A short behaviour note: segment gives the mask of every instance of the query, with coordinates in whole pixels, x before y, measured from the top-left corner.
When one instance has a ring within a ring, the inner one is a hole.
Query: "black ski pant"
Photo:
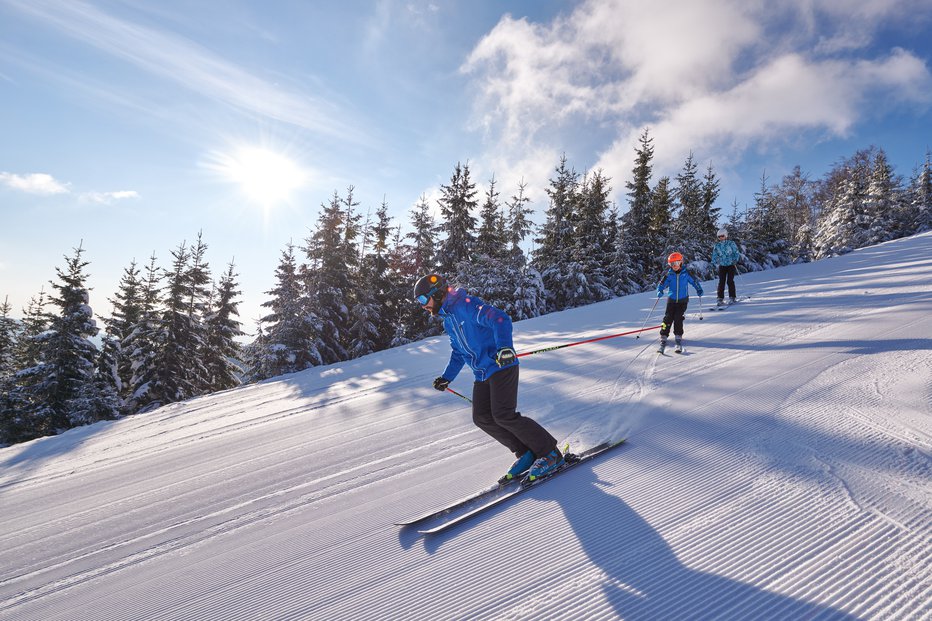
[[[519,364],[493,373],[486,381],[474,383],[472,398],[473,404],[473,420],[476,425],[519,457],[530,449],[536,457],[544,456],[556,447],[557,440],[538,423],[516,411],[519,374]]]
[[[737,298],[736,294],[735,277],[737,270],[735,265],[729,265],[727,266],[719,266],[719,279],[717,291],[717,295],[718,299],[723,299],[724,295],[726,279],[730,298]]]
[[[688,304],[689,298],[684,298],[678,301],[668,298],[660,333],[664,340],[669,336],[671,327],[673,328],[674,335],[678,337],[682,336],[684,332],[683,326],[685,314]]]

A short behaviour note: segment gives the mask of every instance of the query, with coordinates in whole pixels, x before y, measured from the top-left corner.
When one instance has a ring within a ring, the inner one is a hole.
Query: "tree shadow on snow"
[[[681,563],[663,537],[621,499],[603,490],[609,484],[600,480],[590,466],[574,469],[573,494],[569,498],[560,487],[541,486],[536,495],[537,500],[558,502],[580,544],[592,563],[604,573],[603,593],[618,617],[630,620],[681,619],[833,619],[854,621],[856,617],[827,606],[775,593],[750,584],[690,568]]]

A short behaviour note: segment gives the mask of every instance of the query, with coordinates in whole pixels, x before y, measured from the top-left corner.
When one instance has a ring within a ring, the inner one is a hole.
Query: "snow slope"
[[[739,294],[752,297],[727,311],[699,313],[694,297],[686,327],[687,355],[656,355],[656,332],[612,339],[522,358],[520,405],[557,435],[594,441],[627,437],[626,445],[466,524],[430,538],[391,523],[494,482],[512,456],[472,426],[467,403],[430,387],[449,355],[446,337],[162,408],[158,411],[0,450],[0,618],[21,620],[130,619],[854,619],[932,619],[932,235],[927,234],[861,250],[839,258],[738,277]],[[646,293],[515,324],[519,353],[641,327],[655,298]],[[468,394],[471,380],[463,373],[451,387]]]

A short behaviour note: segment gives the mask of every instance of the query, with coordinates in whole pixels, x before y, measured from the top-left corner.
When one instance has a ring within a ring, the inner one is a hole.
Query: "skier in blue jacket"
[[[472,396],[472,417],[476,425],[515,454],[517,460],[499,481],[503,483],[526,474],[527,479],[532,480],[549,474],[564,463],[564,458],[557,446],[557,440],[538,423],[516,411],[519,373],[519,365],[512,341],[512,321],[506,313],[459,288],[449,287],[441,274],[429,274],[417,280],[413,296],[426,311],[442,318],[452,349],[449,361],[443,373],[432,382],[435,389],[444,392],[467,363],[475,375]]]
[[[657,298],[663,297],[665,289],[669,289],[665,313],[660,332],[660,353],[664,353],[671,327],[674,333],[677,353],[682,353],[682,337],[684,333],[683,324],[689,299],[688,286],[692,285],[700,297],[704,294],[700,284],[683,268],[683,255],[678,252],[672,252],[667,259],[670,267],[657,289]]]
[[[718,239],[713,248],[711,260],[713,267],[717,268],[719,280],[717,291],[717,306],[725,306],[724,297],[725,285],[727,280],[729,295],[729,303],[735,303],[737,298],[736,294],[735,277],[737,270],[737,264],[740,259],[740,254],[736,244],[728,238],[728,231],[724,227],[717,232]]]

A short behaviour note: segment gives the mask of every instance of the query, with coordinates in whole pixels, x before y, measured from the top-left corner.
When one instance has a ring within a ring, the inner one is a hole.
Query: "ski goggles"
[[[719,239],[721,240],[726,239],[726,236],[722,235],[719,235],[718,238]]]
[[[434,287],[427,292],[427,293],[419,295],[415,298],[420,305],[425,306],[427,305],[429,301],[438,290],[438,287]]]

